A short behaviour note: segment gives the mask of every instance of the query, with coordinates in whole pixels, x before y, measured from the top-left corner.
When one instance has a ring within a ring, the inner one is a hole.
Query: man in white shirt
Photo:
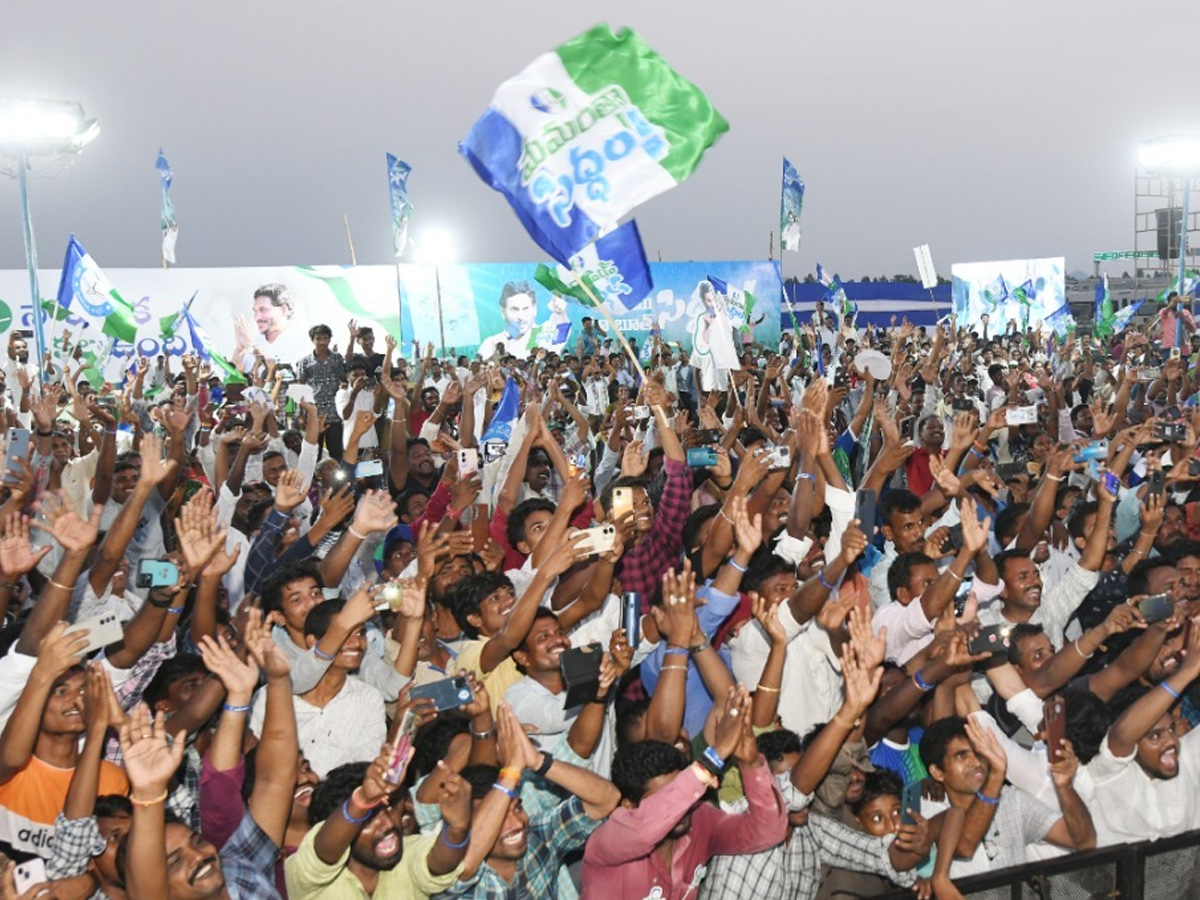
[[[936,622],[951,604],[973,558],[986,546],[988,536],[987,521],[979,523],[972,500],[963,500],[963,543],[951,565],[940,574],[933,560],[921,553],[910,553],[899,556],[889,570],[888,580],[892,601],[877,610],[872,619],[872,629],[878,635],[886,628],[887,658],[903,665],[932,641]]]
[[[367,373],[365,363],[360,359],[356,359],[348,368],[348,385],[337,392],[335,402],[337,411],[343,422],[346,435],[353,431],[354,422],[359,412],[378,413],[382,407],[384,394],[382,384]],[[375,428],[369,428],[361,434],[358,443],[359,450],[378,447],[378,437]]]
[[[1171,713],[1181,694],[1200,674],[1200,629],[1194,621],[1184,659],[1170,676],[1154,687],[1149,687],[1113,722],[1097,756],[1087,767],[1096,788],[1093,808],[1103,843],[1134,842],[1164,838],[1200,828],[1200,730],[1192,730],[1180,739]]]

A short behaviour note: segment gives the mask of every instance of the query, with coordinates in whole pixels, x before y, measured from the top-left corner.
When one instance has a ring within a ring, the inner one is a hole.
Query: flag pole
[[[605,318],[620,342],[628,356],[633,363],[643,384],[647,383],[646,375],[636,354],[603,302],[599,300],[589,287],[585,279],[579,278],[577,273],[572,272],[576,283],[587,295]]]
[[[399,333],[398,340],[398,345],[401,359],[404,358],[403,335],[403,285],[401,276],[399,259],[397,257],[394,266],[396,276],[397,296],[398,322]]]
[[[343,217],[349,249],[352,267],[357,265],[355,252],[347,213],[343,213]]]

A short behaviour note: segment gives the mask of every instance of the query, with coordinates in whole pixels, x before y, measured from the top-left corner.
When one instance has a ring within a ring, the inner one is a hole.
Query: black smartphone
[[[695,432],[696,444],[699,446],[718,444],[723,440],[723,432],[719,429],[705,429]]]
[[[455,676],[450,678],[412,687],[409,695],[411,699],[431,699],[439,712],[456,709],[473,701],[474,693],[468,680],[462,676]]]
[[[1044,700],[1043,716],[1046,739],[1050,762],[1059,762],[1062,758],[1061,743],[1066,737],[1065,700],[1060,696],[1055,696]]]
[[[1024,474],[1028,471],[1026,466],[1020,463],[1003,463],[996,465],[996,471],[1001,480],[1006,482],[1019,475]]]
[[[901,806],[900,815],[902,824],[915,825],[916,821],[909,811],[915,811],[919,813],[922,803],[922,781],[915,781],[904,785],[901,796]]]
[[[1174,601],[1169,594],[1164,593],[1147,596],[1138,602],[1137,606],[1143,618],[1147,624],[1151,624],[1168,619],[1174,612]]]
[[[961,399],[952,399],[952,409],[957,412],[966,412],[977,411],[977,408],[973,402],[967,398]]]
[[[876,506],[877,498],[876,491],[867,489],[857,491],[854,517],[859,521],[859,528],[870,541],[874,534],[876,521]]]
[[[942,552],[947,555],[957,552],[963,545],[963,527],[961,522],[948,527],[948,534],[943,543],[942,548]]]
[[[1148,488],[1148,493],[1152,494],[1163,495],[1165,488],[1165,476],[1163,470],[1159,469],[1150,472],[1147,478]]]
[[[563,652],[560,658],[560,670],[567,688],[564,709],[569,709],[594,700],[598,691],[603,649],[601,644],[594,642],[580,648],[572,648]]]
[[[1012,625],[993,625],[982,628],[975,637],[971,639],[968,645],[968,650],[972,655],[984,653],[988,653],[993,655],[1007,652],[1009,645]]]

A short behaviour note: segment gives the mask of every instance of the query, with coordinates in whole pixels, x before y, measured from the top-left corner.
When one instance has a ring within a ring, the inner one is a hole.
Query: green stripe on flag
[[[651,125],[664,129],[670,149],[659,163],[678,183],[686,179],[699,163],[704,151],[723,133],[729,130],[729,124],[715,109],[706,94],[678,73],[632,30],[624,29],[615,35],[607,24],[601,24],[555,49],[567,72],[581,89],[591,94],[598,94],[611,85],[620,85]]]
[[[575,283],[568,283],[562,280],[556,269],[544,264],[538,264],[535,271],[535,280],[548,290],[565,298],[571,299],[585,306],[594,308],[595,305],[584,289]],[[592,290],[597,293],[594,284],[590,283]],[[588,280],[586,274],[583,280]]]
[[[132,305],[125,301],[116,290],[111,290],[109,294],[113,302],[113,312],[108,315],[103,322],[102,333],[129,343],[135,343],[138,329]]]
[[[355,318],[366,318],[376,321],[389,333],[399,341],[401,334],[400,314],[390,315],[382,315],[376,310],[368,309],[361,304],[348,280],[341,276],[327,276],[319,274],[311,266],[297,266],[296,270],[301,274],[313,278],[326,284],[339,304]]]

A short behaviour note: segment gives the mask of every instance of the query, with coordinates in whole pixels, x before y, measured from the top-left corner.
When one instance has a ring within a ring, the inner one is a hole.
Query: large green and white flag
[[[488,109],[477,121],[459,148],[485,182],[504,195],[535,241],[562,265],[642,202],[679,184],[696,168],[704,152],[729,126],[700,89],[680,75],[633,31],[601,24],[540,57],[498,88]]]
[[[101,333],[115,339],[133,343],[137,336],[137,326],[132,305],[117,292],[99,267],[72,234],[67,249],[58,292],[58,305],[80,319],[84,333],[91,336]]]

